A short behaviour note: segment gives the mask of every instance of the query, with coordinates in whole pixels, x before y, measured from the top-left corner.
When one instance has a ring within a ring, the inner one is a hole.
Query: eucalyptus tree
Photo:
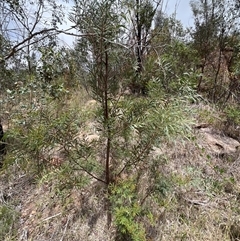
[[[170,94],[179,93],[179,89],[186,85],[190,77],[193,73],[192,69],[194,69],[196,62],[196,51],[192,47],[189,40],[188,35],[188,30],[184,28],[181,22],[176,19],[176,15],[174,14],[168,16],[161,10],[157,12],[155,19],[155,25],[152,34],[154,36],[151,42],[151,49],[150,56],[156,59],[154,66],[147,70],[153,74],[158,81],[164,91]],[[186,70],[188,73],[188,78],[186,78]],[[193,85],[192,81],[187,84]]]
[[[0,4],[0,33],[5,39],[11,43],[11,46],[5,54],[5,55],[1,57],[0,61],[4,62],[11,59],[12,57],[16,57],[17,54],[21,54],[20,59],[25,59],[27,63],[27,67],[31,72],[32,65],[31,61],[31,57],[34,47],[36,48],[43,41],[49,40],[53,42],[58,30],[58,24],[62,23],[64,16],[63,6],[61,2],[57,0],[34,0],[30,1],[18,0],[3,0]]]
[[[195,29],[193,33],[194,48],[197,50],[199,58],[200,58],[201,76],[198,83],[198,89],[201,90],[204,73],[209,70],[209,66],[213,63],[214,67],[211,71],[211,84],[208,89],[210,98],[215,102],[225,98],[229,91],[224,84],[223,76],[221,76],[222,64],[224,60],[228,71],[231,73],[239,51],[237,46],[239,41],[239,26],[238,28],[239,15],[235,1],[217,0],[195,0],[190,2],[194,16],[195,25]]]
[[[95,99],[100,103],[102,116],[100,120],[102,128],[101,130],[106,142],[104,160],[105,164],[104,179],[97,178],[108,186],[113,181],[113,172],[115,176],[120,163],[113,165],[114,160],[111,157],[116,149],[114,139],[118,138],[120,130],[116,130],[115,123],[121,121],[125,118],[119,114],[118,109],[121,82],[123,77],[128,67],[127,64],[129,60],[130,52],[133,51],[136,62],[135,72],[128,78],[134,78],[135,84],[140,87],[133,87],[139,91],[144,91],[145,86],[138,82],[144,67],[143,58],[147,53],[150,46],[150,36],[151,28],[155,13],[161,1],[158,1],[156,6],[149,1],[133,1],[129,2],[112,0],[90,1],[79,1],[75,0],[75,5],[69,19],[75,24],[77,29],[84,37],[79,38],[76,45],[75,54],[79,62],[79,67],[85,79],[85,84],[88,88],[91,95]],[[127,20],[128,16],[131,20],[130,26]],[[111,172],[110,166],[115,170]],[[122,14],[128,13],[127,17]],[[132,42],[131,47],[128,42]],[[133,15],[137,18],[132,19]],[[124,167],[123,162],[120,166]]]
[[[206,66],[207,59],[208,57],[215,47],[218,30],[219,25],[218,24],[219,19],[216,10],[216,1],[202,0],[198,1],[191,1],[191,5],[194,17],[195,25],[195,30],[193,34],[194,44],[194,46],[197,50],[200,56],[201,62],[202,60],[201,67],[201,71],[203,74]],[[200,89],[202,81],[202,77],[201,75],[198,85],[198,89]]]
[[[151,46],[152,32],[153,27],[156,13],[158,9],[162,6],[163,0],[158,0],[154,1],[148,0],[132,0],[130,1],[122,1],[126,8],[126,13],[125,11],[127,21],[129,25],[125,27],[129,28],[128,29],[129,43],[132,50],[132,54],[134,57],[136,65],[135,66],[135,76],[133,80],[131,85],[132,91],[137,93],[146,94],[146,89],[147,83],[141,80],[141,74],[144,70],[144,61],[149,52]]]
[[[18,0],[4,0],[0,2],[0,34],[1,38],[0,43],[0,63],[2,67],[0,71],[0,83],[2,87],[0,91],[4,92],[7,88],[12,89],[16,88],[15,83],[21,80],[25,84],[33,85],[33,82],[38,82],[37,77],[37,67],[39,67],[42,48],[48,49],[49,53],[50,53],[59,46],[58,37],[60,33],[71,34],[67,31],[75,26],[69,27],[66,31],[60,26],[64,23],[65,13],[65,9],[67,1],[63,0],[34,0],[30,1]]]
[[[80,63],[82,63],[82,67],[85,71],[85,75],[88,76],[88,83],[91,87],[91,94],[100,104],[101,113],[100,120],[102,134],[105,140],[105,144],[103,158],[101,161],[105,162],[104,177],[98,177],[93,173],[90,174],[96,179],[106,184],[107,190],[112,181],[112,174],[110,170],[110,162],[112,150],[113,127],[111,123],[112,122],[113,114],[110,104],[111,99],[114,97],[117,84],[118,74],[115,67],[118,60],[118,57],[115,49],[115,42],[117,41],[121,26],[119,16],[117,11],[118,7],[117,1],[113,0],[109,0],[93,1],[86,0],[84,1],[76,1],[70,19],[76,25],[79,32],[83,33],[86,37],[79,39],[79,49],[78,55],[82,56]],[[110,213],[108,213],[109,225],[111,221]],[[82,163],[78,164],[85,170]]]

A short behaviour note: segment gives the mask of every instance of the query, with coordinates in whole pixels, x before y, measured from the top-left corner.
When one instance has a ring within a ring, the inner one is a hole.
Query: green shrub
[[[1,205],[0,208],[0,240],[5,240],[6,236],[14,236],[16,231],[16,225],[18,217],[18,213],[10,207],[6,205]]]
[[[227,122],[230,124],[237,125],[235,126],[240,125],[240,108],[237,106],[229,106],[225,109],[226,119],[227,117]]]
[[[110,201],[111,199],[113,213],[114,217],[114,221],[117,228],[117,240],[120,241],[126,240],[133,241],[142,241],[146,240],[145,230],[141,223],[138,221],[138,217],[141,216],[143,210],[139,203],[137,199],[137,195],[136,184],[133,179],[128,179],[120,182],[113,186],[111,192],[111,196]]]
[[[225,112],[224,110],[226,116],[223,129],[225,133],[226,134],[231,137],[235,139],[240,140],[240,130],[239,125],[240,127],[240,108],[237,106],[228,106],[227,108],[226,106]]]

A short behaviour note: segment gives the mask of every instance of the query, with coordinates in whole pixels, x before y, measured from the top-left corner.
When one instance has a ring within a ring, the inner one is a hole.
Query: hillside
[[[167,241],[223,241],[240,241],[240,28],[239,0],[194,0],[188,1],[192,11],[192,26],[188,28],[177,19],[177,4],[171,15],[167,9],[168,1],[160,0],[133,0],[129,1],[107,0],[83,0],[79,1],[57,0],[0,0],[0,7],[0,240],[9,241]],[[63,42],[63,38],[72,40],[69,45]]]
[[[104,184],[93,178],[86,182],[80,177],[71,172],[72,165],[66,156],[61,155],[59,149],[55,149],[55,154],[49,153],[49,162],[38,175],[32,165],[24,171],[16,159],[11,166],[1,171],[1,231],[0,235],[2,240],[32,240],[37,241],[54,240],[132,240],[127,233],[121,233],[121,221],[125,226],[126,212],[129,212],[129,227],[132,219],[141,226],[132,226],[132,232],[144,232],[147,240],[238,240],[240,236],[239,210],[240,180],[238,176],[240,169],[239,142],[225,134],[221,127],[222,122],[219,118],[222,114],[208,104],[199,102],[186,107],[190,110],[191,126],[187,138],[178,134],[173,139],[163,138],[159,144],[154,146],[146,159],[148,163],[141,162],[123,175],[114,183],[119,193],[115,193],[115,201],[127,208],[119,217],[116,208],[113,214],[113,221],[108,228],[107,221],[106,192]],[[79,132],[78,136],[97,146],[100,139],[92,114],[96,108],[96,101],[87,101],[83,109],[89,113],[85,120],[86,126],[84,132]]]

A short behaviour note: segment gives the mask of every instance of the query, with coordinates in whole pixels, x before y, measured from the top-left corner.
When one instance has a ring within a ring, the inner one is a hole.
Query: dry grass
[[[193,130],[193,135],[187,141],[177,137],[173,142],[166,141],[154,150],[139,180],[139,190],[142,196],[146,194],[148,185],[158,181],[163,183],[164,192],[157,195],[149,195],[142,205],[153,214],[151,221],[144,216],[138,219],[144,225],[147,235],[147,240],[156,241],[182,240],[197,241],[236,241],[240,239],[239,227],[240,213],[240,180],[239,176],[240,168],[240,157],[238,151],[230,152],[219,151],[207,142],[205,133],[200,129]],[[47,171],[37,183],[28,176],[18,170],[16,166],[8,170],[10,172],[1,176],[1,193],[8,196],[8,200],[1,200],[1,206],[6,202],[14,204],[20,215],[16,237],[7,235],[5,240],[26,240],[43,241],[47,240],[74,241],[82,240],[91,241],[106,241],[115,240],[116,231],[114,225],[110,229],[106,226],[107,220],[105,202],[105,188],[101,184],[92,181],[87,186],[83,187],[59,185],[60,181],[63,185],[65,176],[61,172],[61,166]],[[65,101],[63,108],[76,109],[85,114],[86,128],[86,134],[95,135],[94,116],[92,111],[96,105],[84,91],[82,95],[77,92]],[[211,127],[214,135],[221,138],[221,134],[214,129],[219,120],[219,113],[208,106],[192,106],[197,109],[195,117],[196,125],[206,123]],[[157,163],[157,171],[161,178],[157,180],[152,178],[149,169],[153,163]]]
[[[99,196],[95,195],[91,188],[81,190],[74,188],[71,190],[64,191],[56,190],[52,184],[44,183],[40,187],[29,195],[22,208],[22,217],[21,228],[19,229],[20,235],[25,232],[34,240],[98,240],[99,237],[103,237],[107,234],[106,217],[104,207],[104,196]],[[108,240],[107,235],[105,240]]]
[[[162,160],[159,169],[163,179],[168,182],[170,187],[168,192],[157,205],[150,201],[147,205],[152,206],[156,217],[159,217],[149,233],[149,240],[210,240],[228,240],[235,241],[239,240],[239,234],[240,206],[239,204],[240,184],[238,175],[240,166],[240,154],[237,148],[238,142],[227,137],[217,130],[211,128],[211,122],[207,125],[211,130],[211,134],[216,142],[216,146],[221,140],[225,145],[229,144],[231,139],[232,147],[218,150],[206,137],[205,130],[196,129],[192,140],[184,140],[180,139],[175,141],[162,144],[160,148],[156,148],[154,152],[154,156],[159,155],[159,159]],[[196,126],[198,126],[200,120],[196,118]],[[218,113],[214,110],[214,114]],[[207,119],[204,119],[205,124]],[[204,122],[201,119],[200,123]],[[199,113],[201,114],[202,108]]]
[[[196,133],[196,140],[193,142],[187,141],[183,143],[177,142],[164,148],[164,157],[168,160],[166,164],[162,166],[160,170],[173,181],[172,199],[175,201],[169,200],[170,204],[166,210],[165,216],[166,218],[165,223],[162,228],[162,238],[153,240],[230,240],[230,236],[233,236],[231,240],[237,240],[239,233],[231,234],[233,227],[240,218],[239,207],[239,188],[240,184],[237,176],[239,165],[239,153],[231,154],[231,161],[226,152],[224,156],[218,155],[214,150],[209,147],[201,133]]]

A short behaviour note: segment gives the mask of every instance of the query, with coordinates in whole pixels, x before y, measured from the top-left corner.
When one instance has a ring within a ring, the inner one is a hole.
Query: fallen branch
[[[209,200],[202,200],[204,201],[198,200],[192,200],[185,198],[184,197],[185,201],[186,201],[194,205],[198,205],[205,206],[209,203]]]
[[[70,218],[69,220],[69,216],[66,223],[66,224],[64,228],[63,234],[61,239],[59,240],[62,241],[63,241],[64,237],[66,233],[67,228]]]
[[[58,216],[62,214],[63,213],[58,213],[58,214],[51,216],[43,220],[43,222],[47,221]]]

